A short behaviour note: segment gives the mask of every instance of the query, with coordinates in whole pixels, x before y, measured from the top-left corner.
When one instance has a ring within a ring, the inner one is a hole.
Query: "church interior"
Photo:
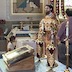
[[[72,20],[72,1],[70,0],[2,0],[0,3],[0,72],[72,72],[72,50],[71,52],[72,42],[71,38],[72,36],[71,28]]]

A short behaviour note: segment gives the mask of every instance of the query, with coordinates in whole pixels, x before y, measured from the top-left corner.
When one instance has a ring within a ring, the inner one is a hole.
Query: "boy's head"
[[[11,36],[10,39],[11,42],[15,41],[15,36]]]

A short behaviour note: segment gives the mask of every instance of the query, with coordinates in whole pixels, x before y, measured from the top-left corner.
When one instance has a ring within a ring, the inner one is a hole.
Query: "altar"
[[[38,58],[36,57],[34,58],[35,64],[35,70],[29,71],[30,70],[26,71],[15,71],[18,72],[49,72],[47,71],[51,68],[47,66],[47,59],[45,58],[41,58],[41,60],[42,61],[38,62]],[[66,66],[61,63],[57,61],[55,61],[58,65],[58,66],[53,68],[53,71],[56,72],[64,72],[64,71],[66,68]],[[0,59],[0,72],[8,72],[6,68],[7,68],[6,64],[4,63],[3,59]],[[70,72],[72,72],[72,69],[70,68],[69,67]]]
[[[39,63],[35,62],[35,72],[49,72],[50,68],[47,64],[47,60],[45,59],[41,59],[41,62],[37,62]],[[63,64],[56,60],[55,61],[57,65],[57,67],[54,67],[53,70],[55,72],[64,72],[66,68],[67,67]],[[70,68],[69,67],[70,72],[72,72],[72,69]],[[52,72],[51,70],[50,72]]]

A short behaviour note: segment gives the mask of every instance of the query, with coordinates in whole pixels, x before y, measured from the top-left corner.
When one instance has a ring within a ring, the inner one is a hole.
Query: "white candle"
[[[67,21],[66,28],[66,35],[68,38],[69,34],[69,21]]]

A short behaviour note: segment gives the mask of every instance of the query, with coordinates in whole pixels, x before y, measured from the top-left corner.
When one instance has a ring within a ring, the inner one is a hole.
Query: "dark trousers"
[[[65,56],[66,52],[66,47],[64,43],[60,43],[58,46],[58,58],[59,62],[60,62],[66,65],[66,54]],[[72,69],[72,44],[70,44],[69,47],[69,55],[70,53],[69,58],[69,67],[71,67]]]

